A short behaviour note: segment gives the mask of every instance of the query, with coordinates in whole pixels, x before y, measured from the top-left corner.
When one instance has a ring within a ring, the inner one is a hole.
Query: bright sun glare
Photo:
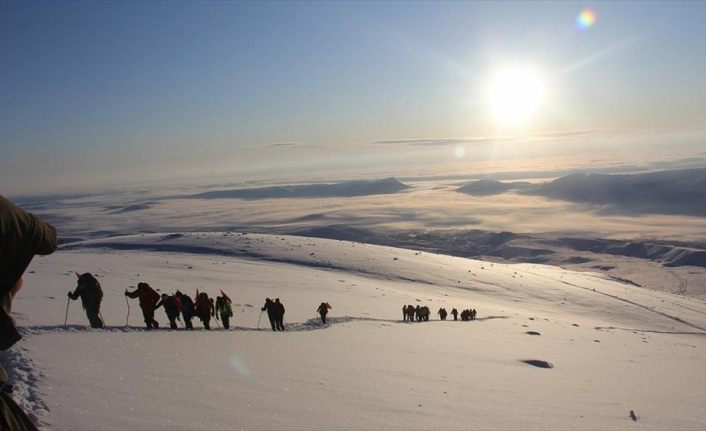
[[[492,77],[487,88],[487,97],[492,114],[499,125],[515,127],[525,124],[541,104],[544,98],[544,84],[539,72],[529,67],[515,67],[501,71]]]

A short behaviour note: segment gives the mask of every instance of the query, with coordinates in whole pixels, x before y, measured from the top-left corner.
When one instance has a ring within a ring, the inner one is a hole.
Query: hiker
[[[421,310],[421,317],[422,321],[428,321],[429,319],[430,314],[430,310],[428,306],[422,306],[420,312]]]
[[[197,297],[195,303],[195,313],[197,317],[201,320],[206,330],[210,330],[210,319],[215,313],[214,307],[213,300],[208,297],[207,293],[202,292],[197,294]]]
[[[404,304],[402,309],[403,315],[403,321],[406,322],[407,320],[407,315],[408,317],[407,310],[407,306],[405,305]]]
[[[159,326],[158,322],[154,319],[154,314],[156,306],[160,299],[160,295],[147,283],[143,282],[139,282],[135,291],[130,292],[126,289],[124,295],[130,298],[139,298],[139,304],[143,314],[144,319],[147,329],[157,329]]]
[[[277,331],[276,322],[276,318],[277,312],[274,303],[270,298],[266,298],[266,301],[264,305],[261,309],[261,311],[267,311],[268,317],[273,331]]]
[[[53,253],[57,247],[57,234],[55,228],[49,224],[43,222],[35,216],[25,211],[0,195],[0,350],[5,351],[21,339],[20,335],[10,314],[13,299],[23,285],[22,275],[35,255],[47,255]],[[15,402],[5,389],[9,377],[1,365],[0,367],[0,430],[30,430],[37,431],[36,427],[29,418]]]
[[[471,309],[473,310],[470,310],[470,316],[471,320],[475,320],[476,319],[476,315],[477,313],[475,309]]]
[[[274,302],[274,305],[276,313],[276,322],[275,322],[278,330],[280,331],[284,331],[285,330],[284,323],[284,319],[285,309],[283,305],[277,297]]]
[[[453,316],[453,320],[456,321],[457,321],[458,314],[458,310],[455,308],[453,308],[451,312],[451,313]]]
[[[174,295],[170,296],[166,294],[161,294],[161,300],[155,305],[155,310],[160,307],[163,306],[168,319],[170,324],[170,329],[178,329],[176,322],[182,309],[182,305],[180,299]]]
[[[187,329],[193,329],[192,318],[193,318],[195,309],[193,300],[187,295],[185,295],[181,292],[177,291],[175,295],[181,303],[181,308],[184,324]]]
[[[78,276],[78,281],[76,289],[72,292],[68,292],[68,297],[72,300],[77,300],[80,295],[83,308],[85,309],[86,315],[92,328],[104,328],[104,323],[100,317],[100,307],[103,295],[103,292],[97,279],[91,273],[85,273]]]
[[[440,308],[438,312],[436,313],[440,316],[440,320],[444,321],[444,319],[445,321],[448,313],[445,309],[445,308]]]
[[[322,302],[319,306],[316,311],[319,313],[323,324],[326,324],[326,316],[328,312],[328,310],[332,308],[327,302]]]
[[[421,321],[421,309],[419,305],[417,305],[415,309],[416,322],[417,321]]]
[[[218,296],[216,300],[215,315],[217,320],[220,316],[224,329],[229,329],[230,318],[234,315],[233,314],[230,298],[221,290],[222,296]]]
[[[469,314],[470,314],[469,310],[465,309],[460,313],[460,316],[462,321],[466,321],[469,320]]]
[[[413,322],[414,320],[415,313],[415,309],[413,305],[409,304],[411,305],[407,305],[407,321]]]

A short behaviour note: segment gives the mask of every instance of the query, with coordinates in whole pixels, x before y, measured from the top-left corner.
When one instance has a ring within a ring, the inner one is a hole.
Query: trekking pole
[[[130,313],[130,308],[128,298],[126,295],[125,298],[127,306],[127,310],[126,323],[125,328],[129,327],[128,326],[129,317]]]
[[[261,312],[258,319],[257,329],[259,329],[260,322],[263,311],[261,309]]]
[[[67,323],[69,307],[70,302],[70,298],[67,298],[66,314],[65,316],[64,327],[66,327]]]

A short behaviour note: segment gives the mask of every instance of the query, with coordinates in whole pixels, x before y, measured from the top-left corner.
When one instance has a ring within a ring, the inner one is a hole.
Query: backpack
[[[189,314],[193,312],[194,308],[194,304],[191,298],[186,295],[182,295],[181,305],[182,311],[187,314]]]

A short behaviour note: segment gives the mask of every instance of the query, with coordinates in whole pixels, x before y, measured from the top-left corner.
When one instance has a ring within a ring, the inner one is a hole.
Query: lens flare
[[[583,31],[587,30],[592,27],[595,23],[597,18],[596,14],[593,10],[589,9],[584,9],[579,14],[576,19],[576,24],[579,29]]]
[[[230,367],[236,374],[246,378],[250,378],[251,374],[249,369],[245,363],[239,358],[236,356],[230,357]]]

